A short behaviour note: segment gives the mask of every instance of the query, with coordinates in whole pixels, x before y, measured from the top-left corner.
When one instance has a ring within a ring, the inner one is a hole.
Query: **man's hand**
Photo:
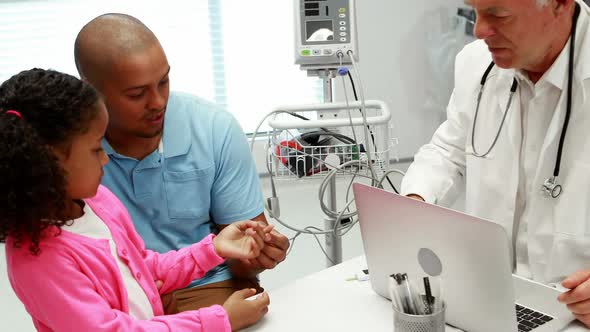
[[[589,328],[590,328],[590,270],[581,270],[571,275],[562,282],[563,287],[570,289],[568,292],[561,294],[558,298],[559,301],[567,305],[568,309],[572,312],[577,319]]]
[[[270,240],[265,241],[265,245],[262,249],[259,256],[255,260],[250,262],[252,264],[260,268],[265,269],[272,269],[285,259],[287,251],[290,246],[288,238],[284,235],[273,229],[270,233]]]
[[[265,241],[270,241],[270,232],[274,226],[264,226],[258,222],[250,221],[243,221],[233,223],[224,228],[213,240],[214,247],[219,256],[226,258],[247,259],[252,259],[260,256],[261,251],[265,245]]]
[[[290,246],[289,239],[284,235],[273,229],[264,236],[264,245],[260,251],[260,253],[257,257],[246,259],[228,260],[231,271],[234,276],[242,278],[252,278],[266,269],[271,269],[275,267],[286,258],[286,253]],[[259,223],[264,229],[269,226],[264,214],[261,214],[253,219],[253,221]],[[221,230],[229,226],[224,225],[219,227]]]

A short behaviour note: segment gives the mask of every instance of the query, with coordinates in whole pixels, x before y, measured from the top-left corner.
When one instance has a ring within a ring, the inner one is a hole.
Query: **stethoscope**
[[[564,142],[570,118],[572,105],[572,84],[575,46],[576,27],[580,11],[580,7],[576,2],[572,26],[569,60],[568,71],[568,84],[566,113],[564,122],[561,133],[553,176],[546,179],[542,186],[542,192],[553,198],[557,198],[562,192],[562,186],[558,183],[557,179],[559,175]],[[510,89],[510,93],[506,108],[503,115],[498,131],[491,145],[484,154],[479,154],[475,147],[475,132],[476,124],[485,83],[495,63],[492,61],[484,73],[480,83],[480,89],[477,100],[477,104],[472,128],[471,143],[474,157],[483,158],[488,156],[495,146],[497,142],[503,127],[515,93],[517,89],[518,85],[516,78],[514,78]]]

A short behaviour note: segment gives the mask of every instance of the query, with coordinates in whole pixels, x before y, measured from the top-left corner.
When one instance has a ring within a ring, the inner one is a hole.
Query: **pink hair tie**
[[[20,112],[13,110],[9,110],[4,113],[9,114],[15,115],[20,118],[22,118],[22,116]]]

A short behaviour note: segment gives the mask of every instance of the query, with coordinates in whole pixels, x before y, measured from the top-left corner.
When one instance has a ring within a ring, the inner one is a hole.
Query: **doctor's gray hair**
[[[543,7],[547,5],[549,0],[536,0],[537,5],[539,8]]]

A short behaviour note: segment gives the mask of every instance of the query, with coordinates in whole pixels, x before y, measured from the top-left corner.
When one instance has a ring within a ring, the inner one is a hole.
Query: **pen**
[[[431,293],[433,294],[432,301],[432,309],[433,313],[439,312],[442,308],[444,302],[443,285],[443,280],[441,276],[440,275],[433,278],[429,280],[432,281],[431,288]]]
[[[427,314],[431,314],[432,312],[432,307],[434,300],[431,289],[429,279],[428,277],[424,277],[423,280],[426,295],[425,312]]]
[[[398,273],[394,275],[394,278],[397,283],[397,287],[396,288],[400,302],[401,302],[402,308],[404,313],[409,314],[411,309],[410,308],[410,303],[408,300],[408,295],[406,289],[403,284],[404,279],[403,278],[401,274],[402,273]]]
[[[395,309],[401,312],[404,312],[404,309],[402,305],[400,297],[397,291],[397,282],[393,274],[391,274],[389,280],[389,289],[390,297],[392,301],[392,305],[393,305]]]
[[[439,311],[443,309],[443,300],[444,296],[443,291],[444,291],[442,277],[439,276],[439,289],[438,304],[436,307],[437,311]]]
[[[408,304],[409,314],[415,315],[419,314],[414,298],[410,285],[407,274],[405,272],[402,276],[403,283],[405,283],[405,286],[407,293],[406,292]]]
[[[401,305],[401,311],[405,313],[409,313],[410,311],[409,304],[407,300],[407,295],[405,289],[402,284],[403,283],[403,279],[401,275],[402,274],[395,274],[393,275],[392,275],[397,284],[395,288],[399,301]]]

